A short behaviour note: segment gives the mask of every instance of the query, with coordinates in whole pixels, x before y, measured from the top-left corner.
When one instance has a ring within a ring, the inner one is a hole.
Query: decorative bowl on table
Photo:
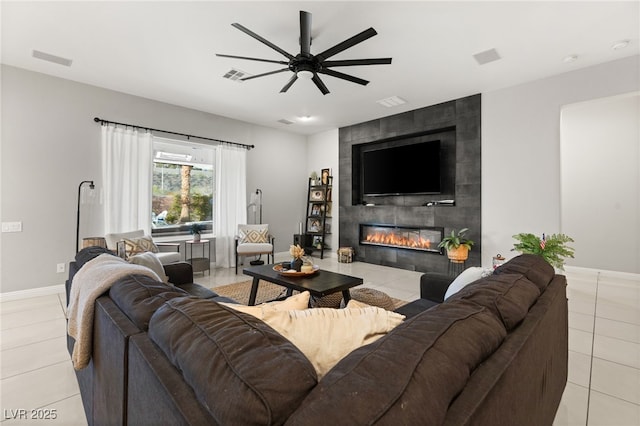
[[[307,270],[303,264],[303,270],[299,272],[294,269],[288,269],[286,266],[290,263],[285,261],[286,267],[282,264],[278,264],[274,265],[273,270],[277,272],[281,275],[286,276],[296,277],[312,275],[319,271],[319,265],[312,265],[311,270]]]

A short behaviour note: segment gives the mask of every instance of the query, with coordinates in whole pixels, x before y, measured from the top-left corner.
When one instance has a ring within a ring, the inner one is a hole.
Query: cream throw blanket
[[[69,305],[67,310],[68,328],[68,334],[75,339],[75,343],[72,355],[72,360],[75,370],[84,369],[90,362],[92,351],[92,340],[95,300],[110,288],[117,280],[131,274],[145,275],[157,280],[161,281],[157,274],[147,267],[131,264],[120,258],[109,254],[103,254],[87,262],[75,275],[72,282]]]

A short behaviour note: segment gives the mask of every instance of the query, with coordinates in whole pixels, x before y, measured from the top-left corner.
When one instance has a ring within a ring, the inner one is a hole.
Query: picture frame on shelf
[[[312,246],[316,248],[316,249],[320,249],[322,248],[323,238],[320,236],[313,236],[312,242]]]
[[[321,189],[312,189],[310,193],[309,197],[311,201],[324,201],[325,193],[325,191]]]
[[[331,196],[332,198],[332,189],[330,188],[327,189],[326,197],[327,201],[332,201]]]
[[[316,219],[310,219],[309,222],[308,231],[311,232],[322,232],[322,225],[320,220]]]
[[[331,171],[331,169],[329,168],[323,168],[325,169],[321,169],[321,181],[323,185],[328,185],[330,181]]]
[[[319,216],[321,214],[322,206],[321,204],[313,204],[311,210],[311,215],[315,216]]]

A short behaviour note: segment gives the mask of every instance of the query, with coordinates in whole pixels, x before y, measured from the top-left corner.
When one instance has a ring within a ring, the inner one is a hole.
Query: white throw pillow
[[[379,339],[398,325],[404,320],[405,316],[377,307],[351,308],[349,304],[346,309],[323,308],[283,311],[263,310],[263,321],[273,328],[294,344],[310,361],[316,370],[319,380],[337,363],[344,357],[357,348],[371,343]]]
[[[262,314],[267,310],[281,311],[298,310],[303,310],[308,308],[310,295],[311,294],[307,291],[291,296],[281,301],[276,301],[264,303],[254,306],[248,306],[234,303],[218,302],[221,304],[241,312],[247,313],[257,318],[262,320],[264,315]]]
[[[168,283],[168,278],[165,273],[164,268],[162,264],[155,253],[149,252],[143,252],[130,257],[128,261],[133,264],[137,264],[148,268],[155,272],[162,280],[163,282]]]
[[[447,300],[448,298],[462,289],[467,285],[479,279],[487,276],[491,274],[492,270],[490,268],[474,267],[469,267],[460,274],[454,280],[449,286],[445,294],[444,300]]]

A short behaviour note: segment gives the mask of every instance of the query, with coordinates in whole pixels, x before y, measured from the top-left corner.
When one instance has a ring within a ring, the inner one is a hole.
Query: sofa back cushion
[[[473,370],[496,350],[506,336],[506,330],[497,318],[484,308],[464,300],[440,305],[407,320],[385,336],[371,344],[357,349],[344,358],[324,377],[287,422],[292,425],[363,424],[397,424],[432,425],[441,424],[452,400],[461,392]]]
[[[317,382],[316,374],[310,362],[294,345],[262,321],[250,315],[209,300],[178,298],[165,303],[152,317],[149,328],[149,337],[164,353],[172,364],[180,371],[202,405],[206,407],[219,424],[236,424],[249,425],[282,424],[302,401]]]
[[[516,327],[526,316],[530,308],[538,298],[540,294],[538,287],[521,274],[501,274],[487,277],[468,285],[459,292],[450,297],[448,301],[459,300],[467,300],[487,308],[503,322],[505,328],[509,331]]]
[[[507,274],[522,274],[539,288],[541,294],[545,290],[555,275],[555,270],[544,258],[538,255],[528,254],[522,254],[512,259],[500,266],[494,271],[494,275]]]
[[[109,296],[125,315],[127,315],[140,330],[147,331],[150,319],[154,312],[163,304],[167,301],[177,297],[184,297],[190,295],[183,290],[172,285],[157,281],[149,277],[140,275],[129,275],[114,284],[110,289]]]

